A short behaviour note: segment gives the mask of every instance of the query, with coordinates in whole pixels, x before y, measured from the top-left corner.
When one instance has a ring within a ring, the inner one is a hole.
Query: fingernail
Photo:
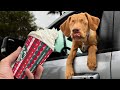
[[[17,50],[20,49],[21,49],[21,47],[20,45],[17,49]]]
[[[24,70],[27,71],[29,69],[27,68]]]

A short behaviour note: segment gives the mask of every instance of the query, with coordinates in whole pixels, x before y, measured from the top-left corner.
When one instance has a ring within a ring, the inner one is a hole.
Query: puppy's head
[[[71,38],[77,41],[78,41],[85,38],[86,37],[88,32],[89,32],[90,29],[94,31],[96,31],[98,27],[100,20],[100,19],[87,13],[81,13],[77,14],[74,14],[68,17],[66,21],[61,24],[60,28],[64,34],[64,35],[68,37],[71,36]]]

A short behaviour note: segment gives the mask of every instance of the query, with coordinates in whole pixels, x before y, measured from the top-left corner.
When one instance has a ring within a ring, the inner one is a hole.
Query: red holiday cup
[[[28,38],[26,40],[21,52],[18,57],[15,63],[14,64],[12,69],[15,77],[18,79],[23,79],[27,78],[26,74],[25,73],[26,68],[28,68],[34,75],[34,71],[35,72],[38,65],[42,65],[53,51],[54,51],[54,44],[57,37],[57,29],[56,31],[53,27],[53,29],[48,29],[33,31],[28,34]]]

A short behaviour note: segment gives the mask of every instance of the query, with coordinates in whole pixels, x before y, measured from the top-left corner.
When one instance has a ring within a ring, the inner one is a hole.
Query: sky
[[[46,27],[60,16],[59,14],[52,15],[52,14],[47,15],[47,13],[50,11],[31,11],[35,17],[36,19],[35,23],[36,23],[38,27]]]

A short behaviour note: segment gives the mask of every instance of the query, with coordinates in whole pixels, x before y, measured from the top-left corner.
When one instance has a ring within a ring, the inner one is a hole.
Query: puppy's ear
[[[70,31],[69,24],[71,17],[70,15],[67,19],[67,20],[64,21],[60,26],[61,31],[63,32],[65,36],[69,37],[70,35]]]
[[[97,17],[91,15],[85,12],[86,17],[88,18],[89,28],[95,31],[96,31],[99,25],[100,21],[101,20]]]

